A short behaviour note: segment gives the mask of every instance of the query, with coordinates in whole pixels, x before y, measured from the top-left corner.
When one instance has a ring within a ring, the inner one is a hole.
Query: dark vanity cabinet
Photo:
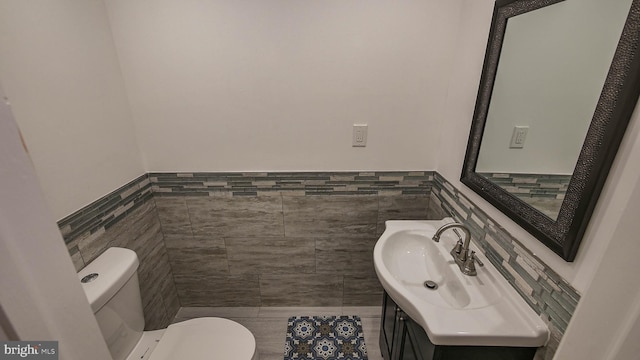
[[[392,299],[385,292],[384,297],[380,336],[380,347],[384,360],[532,360],[538,348],[512,347],[474,346],[454,346],[436,345],[432,343],[423,328],[414,321],[398,307]]]
[[[433,359],[434,350],[427,347],[431,344],[424,330],[402,311],[389,296],[385,293],[383,305],[383,311],[381,324],[380,341],[381,352],[385,360],[394,360],[407,359],[405,360]]]

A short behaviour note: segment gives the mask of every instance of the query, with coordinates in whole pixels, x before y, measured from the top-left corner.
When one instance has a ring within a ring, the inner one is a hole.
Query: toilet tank
[[[80,279],[87,298],[95,315],[103,336],[114,360],[124,360],[135,346],[142,335],[144,327],[144,320],[137,271],[139,263],[136,253],[129,249],[113,247],[107,250],[78,273]]]

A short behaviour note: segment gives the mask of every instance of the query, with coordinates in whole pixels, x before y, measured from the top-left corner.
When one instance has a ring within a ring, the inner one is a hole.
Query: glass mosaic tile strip
[[[495,173],[478,173],[514,195],[522,198],[527,197],[542,197],[563,199],[568,187],[572,175],[534,174]]]
[[[57,222],[66,244],[68,244],[75,239],[86,236],[111,227],[141,205],[152,198],[152,188],[147,175],[144,174],[123,186],[88,205]]]
[[[433,171],[409,171],[401,172],[300,172],[230,173],[150,173],[149,178],[152,184],[154,194],[161,196],[175,196],[179,194],[187,196],[202,195],[208,193],[213,196],[217,193],[229,193],[233,196],[257,196],[260,192],[279,191],[283,192],[292,191],[300,191],[307,195],[368,195],[391,191],[396,191],[401,194],[416,194],[429,195],[433,177]]]

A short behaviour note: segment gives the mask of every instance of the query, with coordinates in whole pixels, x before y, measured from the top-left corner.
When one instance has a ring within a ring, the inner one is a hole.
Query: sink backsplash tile
[[[530,306],[548,324],[551,334],[550,343],[537,354],[536,359],[551,359],[580,299],[580,294],[555,272],[528,250],[517,240],[460,192],[440,174],[435,173],[431,194],[430,206],[440,206],[443,212],[438,215],[450,216],[469,227],[476,245],[482,248],[484,255],[503,275]]]

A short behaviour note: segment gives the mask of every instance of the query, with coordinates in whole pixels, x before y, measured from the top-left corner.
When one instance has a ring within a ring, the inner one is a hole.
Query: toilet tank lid
[[[94,313],[104,306],[126,283],[136,273],[139,263],[139,261],[136,253],[129,249],[114,247],[110,247],[78,273],[80,281],[86,276],[93,274],[99,275],[89,282],[82,283],[82,287]]]

